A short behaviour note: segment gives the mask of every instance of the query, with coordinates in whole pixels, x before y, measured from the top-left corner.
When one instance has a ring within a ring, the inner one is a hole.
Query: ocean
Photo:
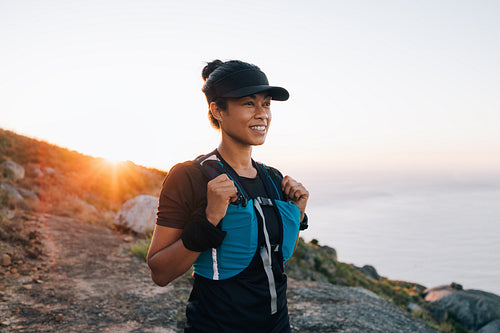
[[[320,244],[334,247],[337,251],[339,260],[361,266],[368,264],[374,266],[380,275],[396,280],[412,281],[430,288],[455,282],[463,285],[464,289],[479,289],[500,295],[500,177],[460,178],[420,177],[407,182],[404,177],[387,181],[382,178],[369,178],[357,179],[352,176],[347,180],[341,178],[313,181],[307,186],[311,194],[307,209],[310,228],[301,234],[306,241],[316,238]]]

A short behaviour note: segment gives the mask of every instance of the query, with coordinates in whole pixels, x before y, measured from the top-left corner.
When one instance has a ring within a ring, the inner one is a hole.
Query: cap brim
[[[245,87],[228,92],[219,97],[238,98],[244,97],[250,95],[267,91],[274,101],[275,100],[282,101],[286,101],[289,97],[289,92],[285,89],[281,87],[272,86],[264,85],[253,86]]]

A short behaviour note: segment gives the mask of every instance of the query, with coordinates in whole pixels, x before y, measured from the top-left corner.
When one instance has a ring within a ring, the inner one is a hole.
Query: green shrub
[[[147,255],[151,241],[152,235],[150,234],[149,233],[145,239],[141,239],[136,242],[130,246],[130,251],[133,255],[142,259],[145,261],[147,260]]]

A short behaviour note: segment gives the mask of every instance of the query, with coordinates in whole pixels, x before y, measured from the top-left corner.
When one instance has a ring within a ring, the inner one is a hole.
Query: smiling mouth
[[[250,126],[250,129],[261,131],[264,131],[266,128],[266,126]]]

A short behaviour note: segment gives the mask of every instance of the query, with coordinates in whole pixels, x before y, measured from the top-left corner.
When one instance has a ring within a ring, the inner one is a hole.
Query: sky
[[[292,95],[287,102],[272,102],[273,119],[266,143],[254,149],[254,158],[273,166],[303,182],[311,193],[309,215],[314,224],[330,223],[333,229],[311,228],[305,237],[336,237],[328,244],[338,246],[340,255],[363,257],[359,251],[364,250],[384,258],[369,241],[370,228],[361,230],[364,241],[354,241],[345,235],[356,235],[356,216],[378,230],[386,230],[390,238],[398,228],[383,229],[384,225],[363,215],[371,212],[361,199],[369,195],[406,193],[398,187],[427,188],[430,182],[433,195],[437,184],[449,182],[473,195],[480,190],[490,192],[491,207],[496,207],[500,175],[500,0],[379,0],[307,0],[242,1],[94,0],[0,0],[0,127],[90,155],[168,170],[175,164],[211,151],[219,144],[219,133],[208,125],[207,104],[202,91],[201,71],[208,61],[237,59],[256,64],[266,73],[271,84],[285,87]],[[463,204],[447,194],[444,199],[404,211],[401,218],[397,213],[408,206],[398,201],[395,207],[381,200],[387,219],[394,215],[398,226],[411,224],[412,218],[427,213],[433,216],[442,211],[438,204],[470,206],[470,211],[479,216],[485,212],[470,203]],[[466,224],[459,208],[453,217],[440,216],[430,222],[459,221],[462,227],[477,227],[475,214]],[[351,219],[331,218],[344,212],[338,198],[351,198],[353,203]],[[484,235],[473,239],[497,239],[495,232],[484,229]],[[427,246],[409,242],[407,249],[423,249]],[[481,247],[463,249],[474,254]],[[446,245],[452,255],[456,248]],[[333,204],[322,210],[324,202]],[[474,234],[466,231],[460,237]]]
[[[435,0],[413,1],[280,1],[132,1],[126,0],[52,1],[0,0],[0,127],[91,155],[118,160],[129,160],[142,165],[167,170],[174,164],[213,150],[218,145],[219,133],[209,126],[200,73],[207,61],[237,59],[256,64],[266,73],[271,84],[286,87],[291,95],[289,101],[272,103],[273,119],[266,144],[253,150],[256,159],[285,170],[332,170],[356,172],[379,170],[410,170],[450,172],[494,172],[500,168],[500,1],[475,1]]]

